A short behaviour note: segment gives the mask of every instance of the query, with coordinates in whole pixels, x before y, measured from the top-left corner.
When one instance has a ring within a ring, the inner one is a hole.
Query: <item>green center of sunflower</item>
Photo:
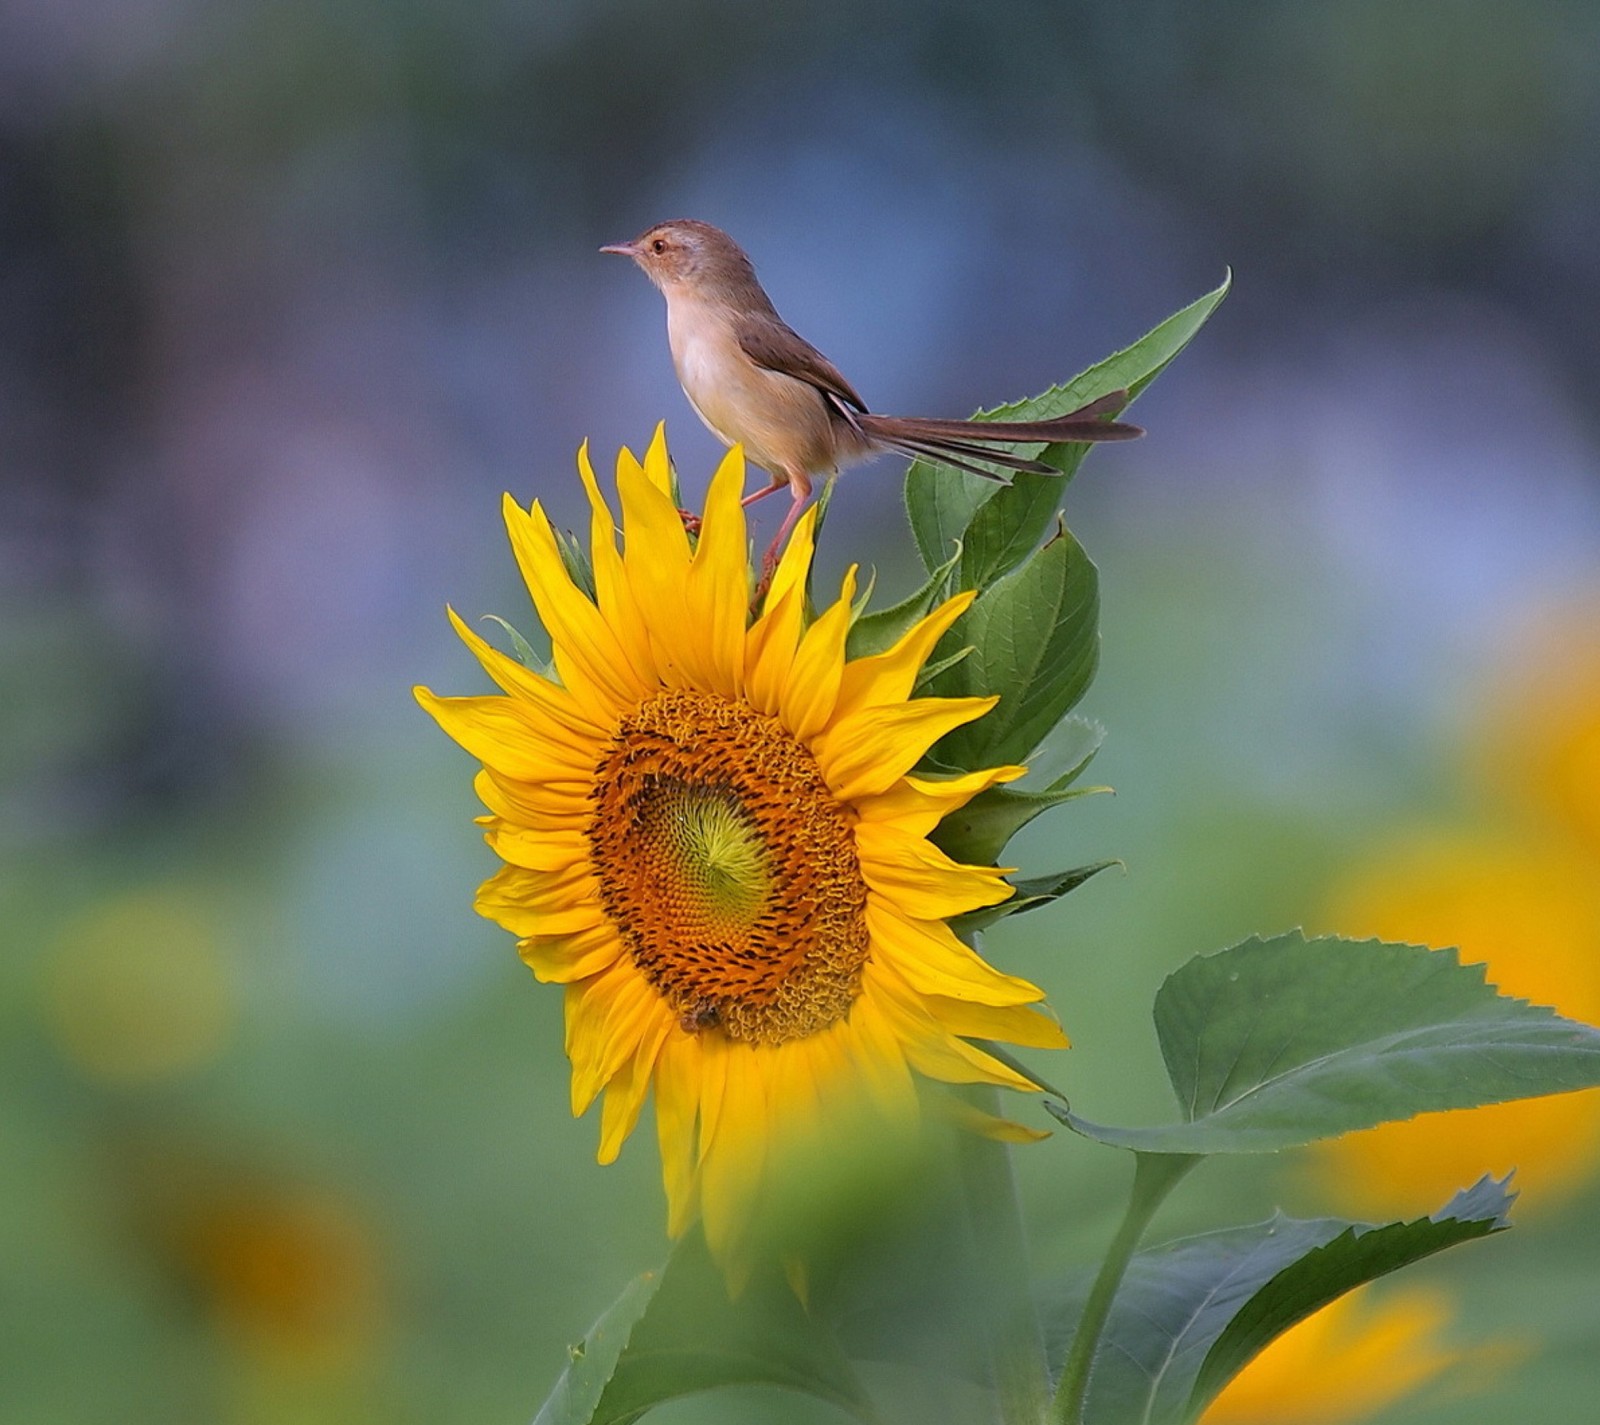
[[[588,835],[604,908],[638,967],[692,1033],[716,1025],[734,1039],[773,1044],[810,1035],[844,1018],[858,991],[867,953],[866,892],[854,846],[854,812],[833,797],[812,754],[776,720],[738,702],[687,689],[648,698],[621,722],[597,765]]]
[[[731,788],[697,785],[662,776],[639,808],[638,829],[644,843],[660,851],[665,871],[659,890],[681,902],[681,913],[699,916],[710,927],[745,928],[757,918],[772,885],[767,857],[753,821]]]

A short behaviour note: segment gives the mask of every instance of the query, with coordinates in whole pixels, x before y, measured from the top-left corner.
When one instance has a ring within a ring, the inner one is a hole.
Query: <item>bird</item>
[[[744,497],[745,507],[788,487],[792,502],[763,563],[769,572],[812,492],[814,477],[833,477],[842,466],[885,451],[936,461],[988,479],[1006,481],[991,465],[1010,471],[1057,475],[1062,471],[1007,447],[1040,443],[1116,441],[1143,435],[1141,427],[1108,419],[1128,403],[1126,390],[1113,391],[1064,416],[1034,421],[987,421],[896,417],[873,413],[836,365],[783,321],[758,279],[753,263],[731,236],[707,222],[675,218],[654,225],[629,242],[607,244],[598,250],[631,258],[661,292],[666,302],[669,346],[677,379],[697,416],[725,446],[741,445],[749,461],[769,473],[770,484]]]

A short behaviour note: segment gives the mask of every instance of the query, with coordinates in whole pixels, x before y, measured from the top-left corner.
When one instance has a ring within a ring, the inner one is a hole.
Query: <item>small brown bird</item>
[[[707,427],[726,445],[742,444],[750,461],[770,473],[771,484],[744,498],[747,506],[787,485],[793,501],[766,558],[769,569],[810,495],[814,476],[835,474],[842,465],[887,450],[932,459],[989,479],[1005,479],[980,461],[1012,470],[1055,475],[1061,471],[1005,447],[1026,444],[1123,440],[1143,434],[1138,426],[1100,419],[1127,404],[1126,391],[1112,392],[1069,414],[1048,420],[1016,422],[905,418],[873,414],[832,362],[783,322],[759,282],[749,257],[724,231],[698,220],[676,219],[655,225],[630,242],[606,245],[600,251],[630,256],[661,291],[667,303],[669,344],[676,373],[688,400]]]

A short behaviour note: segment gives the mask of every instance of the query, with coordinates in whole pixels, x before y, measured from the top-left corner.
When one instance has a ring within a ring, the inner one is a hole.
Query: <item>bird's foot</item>
[[[759,613],[773,582],[779,560],[779,548],[776,541],[768,549],[763,557],[760,575],[753,589],[751,603],[752,611]]]
[[[677,512],[687,533],[698,536],[701,530],[703,521],[701,516],[680,507]]]

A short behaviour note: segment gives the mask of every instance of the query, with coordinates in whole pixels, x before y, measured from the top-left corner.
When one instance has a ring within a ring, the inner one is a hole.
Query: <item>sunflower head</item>
[[[1033,1086],[969,1039],[1063,1048],[1066,1042],[1032,983],[997,972],[949,930],[948,918],[1002,902],[1012,894],[1000,868],[957,864],[927,839],[942,817],[1024,769],[1000,766],[941,778],[913,771],[937,738],[983,715],[994,698],[912,698],[927,655],[973,598],[964,593],[940,605],[880,654],[847,659],[856,578],[847,572],[837,600],[813,615],[807,600],[816,512],[798,523],[760,605],[752,611],[741,452],[732,450],[712,479],[698,541],[691,541],[676,507],[666,446],[659,430],[642,463],[624,450],[616,467],[620,530],[585,455],[578,462],[589,503],[591,580],[574,577],[543,509],[505,502],[510,540],[552,647],[546,672],[501,655],[451,615],[501,694],[446,698],[418,689],[420,703],[479,761],[487,840],[504,865],[479,889],[477,908],[519,937],[520,952],[539,979],[564,985],[574,1113],[603,1093],[599,1159],[614,1159],[652,1089],[673,1234],[702,1214],[712,1252],[737,1271],[756,1212],[791,1146],[863,1111],[903,1125],[919,1112],[914,1079]]]

